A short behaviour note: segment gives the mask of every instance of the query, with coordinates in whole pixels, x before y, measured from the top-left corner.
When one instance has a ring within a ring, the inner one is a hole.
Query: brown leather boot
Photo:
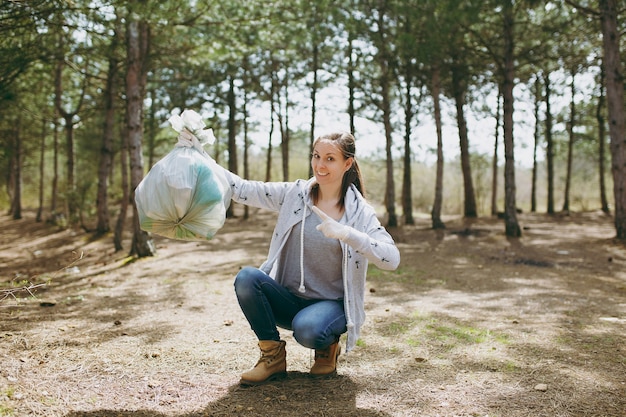
[[[313,376],[323,376],[335,374],[336,372],[337,359],[341,352],[341,347],[338,340],[325,349],[321,350],[315,349],[315,360],[314,364],[310,370],[310,374]]]
[[[268,381],[286,376],[286,358],[285,341],[278,341],[268,340],[266,341],[259,341],[258,345],[261,351],[261,356],[254,368],[242,374],[240,382],[241,385],[258,385]]]

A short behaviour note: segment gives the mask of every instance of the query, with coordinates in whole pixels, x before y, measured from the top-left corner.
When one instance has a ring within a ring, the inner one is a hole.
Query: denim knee
[[[239,298],[244,296],[253,294],[258,275],[259,274],[263,274],[263,272],[256,268],[252,267],[243,267],[236,276],[234,282],[235,292]]]
[[[315,349],[319,346],[320,342],[320,337],[319,333],[312,331],[312,328],[304,328],[300,327],[296,328],[294,326],[293,331],[293,336],[296,341],[301,345],[307,348]]]
[[[321,323],[313,321],[309,318],[296,317],[292,322],[293,336],[296,341],[303,346],[309,348],[314,349],[322,347],[326,338],[324,331],[325,329],[321,327]]]

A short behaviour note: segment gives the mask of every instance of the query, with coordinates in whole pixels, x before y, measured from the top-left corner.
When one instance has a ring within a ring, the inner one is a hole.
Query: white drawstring
[[[303,205],[304,206],[303,211],[303,215],[301,223],[300,248],[300,274],[301,272],[300,281],[299,292],[303,294],[306,290],[304,283],[304,242],[305,220],[307,212],[307,206],[305,202]]]
[[[344,263],[342,273],[342,278],[344,289],[344,299],[349,302],[347,279],[345,279],[345,271],[347,271],[348,265],[348,260],[347,251],[349,250],[346,246],[343,257]],[[354,324],[352,320],[350,312],[350,308],[344,308],[344,312],[346,319],[347,325],[347,329],[350,329],[354,327]],[[345,243],[341,242],[342,246],[346,245]]]

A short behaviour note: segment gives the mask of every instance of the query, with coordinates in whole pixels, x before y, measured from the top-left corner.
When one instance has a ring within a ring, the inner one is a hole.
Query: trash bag
[[[230,203],[231,193],[221,167],[207,154],[192,147],[177,146],[153,166],[137,187],[135,191],[135,200],[139,216],[140,226],[143,230],[173,239],[202,241],[211,239],[224,224],[226,211]]]

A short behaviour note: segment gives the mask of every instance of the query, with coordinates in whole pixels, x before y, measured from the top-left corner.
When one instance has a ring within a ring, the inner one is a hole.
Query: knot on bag
[[[179,115],[172,115],[168,120],[175,131],[179,133],[177,146],[182,147],[191,147],[195,148],[202,153],[204,153],[203,145],[212,144],[215,142],[215,138],[212,128],[205,129],[206,125],[199,114],[193,110],[186,109]]]

